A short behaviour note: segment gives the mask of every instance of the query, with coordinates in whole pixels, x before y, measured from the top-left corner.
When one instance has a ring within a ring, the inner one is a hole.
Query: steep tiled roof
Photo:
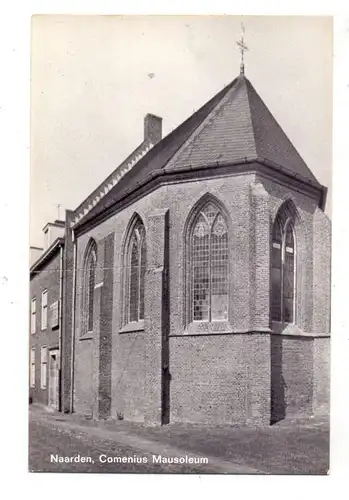
[[[286,135],[276,121],[248,79],[241,75],[234,86],[226,94],[212,112],[169,163],[166,167],[167,170],[173,170],[187,166],[194,168],[220,163],[235,162],[241,159],[251,159],[258,158],[268,160],[287,170],[292,174],[300,175],[306,181],[318,182]]]
[[[244,75],[240,75],[182,124],[157,144],[143,157],[118,182],[82,219],[78,225],[91,219],[119,201],[158,174],[160,170],[166,168],[166,172],[173,172],[187,168],[193,169],[197,168],[238,162],[248,160],[267,161],[272,163],[274,167],[321,188],[321,186],[274,118],[250,82]]]
[[[236,84],[237,78],[225,87],[201,108],[158,143],[128,171],[106,195],[87,213],[78,222],[75,226],[78,226],[94,217],[142,184],[149,178],[153,176],[155,172],[165,167],[169,160],[186,141],[220,101],[225,94]]]

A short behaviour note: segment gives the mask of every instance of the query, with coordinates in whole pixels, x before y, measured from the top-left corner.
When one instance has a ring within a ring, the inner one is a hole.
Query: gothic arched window
[[[125,298],[124,323],[136,322],[144,319],[144,294],[145,282],[146,260],[146,237],[144,225],[140,219],[136,219],[136,221],[133,225],[126,249],[127,252],[125,262],[126,267],[125,271]]]
[[[86,253],[84,264],[84,272],[83,295],[83,315],[84,333],[93,332],[94,308],[94,300],[95,278],[97,258],[97,249],[95,241],[92,239],[89,243]]]
[[[228,319],[228,230],[226,220],[219,208],[214,203],[209,202],[199,211],[194,220],[190,235],[189,249],[190,269],[190,313],[191,321],[205,321],[210,322]]]
[[[296,251],[294,230],[295,218],[293,211],[285,204],[280,209],[275,220],[273,229],[272,246],[272,267],[271,265],[272,297],[271,312],[273,321],[278,321],[288,323],[293,323],[295,319],[295,249]]]

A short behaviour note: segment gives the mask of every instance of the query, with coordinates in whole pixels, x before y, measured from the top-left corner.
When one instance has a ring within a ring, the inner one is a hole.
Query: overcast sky
[[[34,16],[32,22],[31,150],[31,245],[43,246],[42,229],[46,223],[57,218],[57,204],[61,205],[60,218],[65,208],[73,209],[128,156],[143,139],[143,117],[148,111],[163,117],[163,136],[171,131],[239,74],[240,56],[235,42],[239,38],[241,20],[245,25],[245,41],[250,50],[245,57],[245,73],[319,181],[329,188],[326,213],[331,213],[332,124],[332,22],[330,18],[298,17],[173,16],[154,17],[80,16]]]

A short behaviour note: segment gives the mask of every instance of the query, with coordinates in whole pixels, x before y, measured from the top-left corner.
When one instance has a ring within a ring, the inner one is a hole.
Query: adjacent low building
[[[29,392],[30,400],[59,410],[61,408],[60,387],[61,383],[60,358],[62,323],[61,317],[63,289],[63,276],[64,222],[56,221],[44,227],[45,243],[40,256],[36,255],[36,259],[30,270],[30,326],[29,349],[30,356],[29,365],[29,379],[30,385]]]

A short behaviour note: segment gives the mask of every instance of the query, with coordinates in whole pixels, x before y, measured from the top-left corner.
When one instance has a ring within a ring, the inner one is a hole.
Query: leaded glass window
[[[272,267],[271,271],[272,291],[272,302],[271,306],[272,320],[289,323],[293,323],[295,314],[295,253],[294,216],[292,212],[288,209],[286,205],[281,208],[276,218],[273,229],[272,252]]]
[[[216,321],[228,319],[228,231],[226,222],[224,217],[218,208],[212,203],[207,203],[196,217],[191,235],[190,249],[191,269],[191,312],[192,320],[197,321]]]
[[[89,260],[88,271],[88,326],[88,331],[92,331],[93,329],[93,320],[94,298],[95,276],[95,260],[92,254],[91,255]]]
[[[84,277],[83,304],[83,310],[85,325],[85,333],[93,331],[94,311],[94,300],[95,284],[96,264],[97,258],[96,245],[93,240],[89,245],[86,256],[85,261]]]
[[[144,225],[139,219],[134,226],[129,240],[127,261],[126,278],[126,291],[127,289],[125,323],[138,321],[144,319],[144,293],[145,281],[146,259],[146,242]]]

